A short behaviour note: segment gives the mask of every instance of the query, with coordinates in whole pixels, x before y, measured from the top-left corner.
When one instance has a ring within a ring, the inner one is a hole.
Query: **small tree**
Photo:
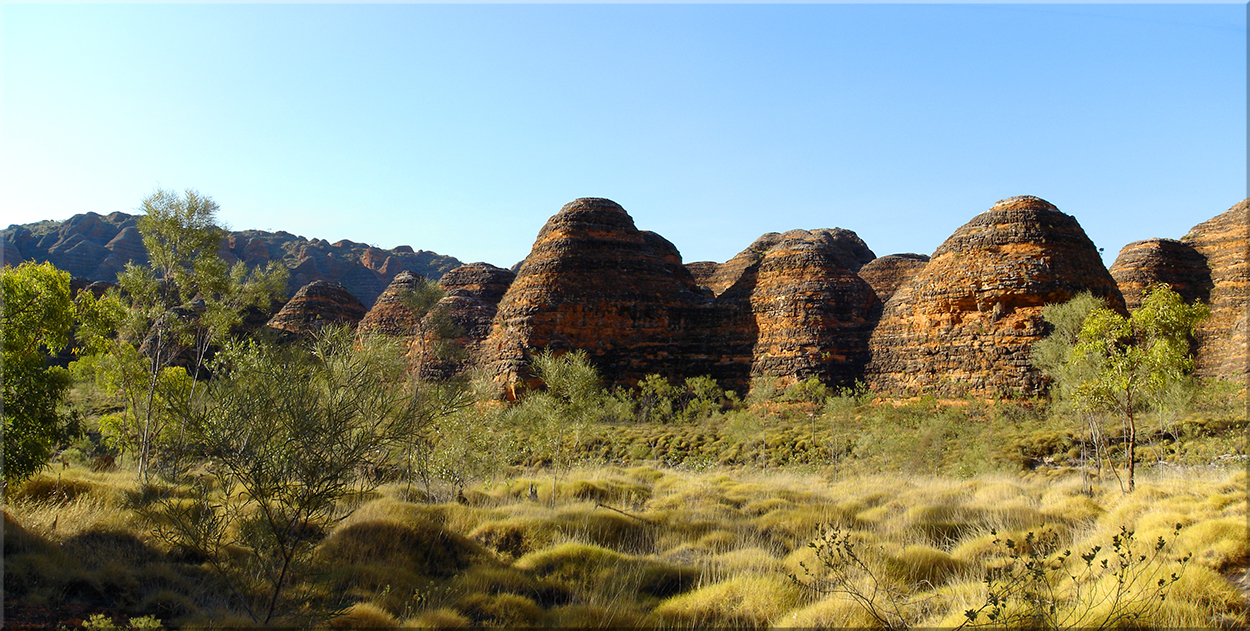
[[[724,389],[710,376],[703,375],[695,377],[688,377],[684,382],[683,405],[683,416],[688,420],[695,421],[708,418],[721,410],[723,404],[729,400]]]
[[[467,379],[453,379],[441,381],[420,380],[411,374],[405,389],[408,399],[402,413],[407,417],[411,425],[411,431],[404,438],[402,448],[409,488],[414,478],[421,480],[427,502],[434,497],[431,484],[434,477],[454,477],[451,483],[462,485],[472,467],[461,468],[452,464],[459,461],[468,466],[479,454],[473,453],[472,446],[483,446],[481,442],[491,440],[488,432],[474,426],[465,416],[472,413],[464,410],[474,402]]]
[[[678,388],[672,385],[667,378],[659,374],[648,374],[638,382],[639,389],[637,410],[639,422],[667,423],[672,419],[674,411],[674,400],[680,392]]]
[[[3,332],[3,412],[4,450],[2,463],[4,491],[25,481],[45,466],[51,451],[66,434],[67,420],[58,410],[72,381],[64,369],[47,366],[47,357],[65,348],[75,314],[69,287],[70,276],[49,263],[37,264],[26,262],[16,268],[4,267],[1,273],[4,305],[1,321]]]
[[[208,460],[206,475],[193,479],[191,500],[167,497],[146,513],[160,538],[205,560],[232,586],[240,604],[255,621],[267,624],[282,616],[295,614],[308,603],[288,596],[298,579],[310,576],[313,545],[333,524],[349,515],[341,500],[373,488],[378,482],[366,472],[383,463],[413,430],[412,417],[406,413],[405,373],[398,351],[372,339],[357,346],[349,330],[328,328],[308,347],[281,348],[253,342],[231,344],[215,363],[216,375],[208,385],[204,404],[183,407],[177,412]]]
[[[121,393],[129,405],[117,424],[123,445],[133,442],[139,458],[139,476],[147,480],[155,443],[163,434],[168,417],[161,404],[176,393],[161,393],[162,385],[178,379],[169,370],[181,356],[191,382],[177,396],[194,397],[211,347],[220,342],[241,319],[240,312],[251,306],[269,308],[271,299],[284,294],[288,270],[278,262],[271,262],[266,269],[250,270],[241,262],[230,268],[216,255],[225,232],[216,222],[217,205],[211,198],[189,189],[182,195],[160,189],[143,200],[137,225],[148,253],[150,267],[129,264],[118,277],[118,285],[129,302],[127,315],[119,324],[119,334],[109,360],[101,362],[102,381]],[[186,435],[180,429],[175,434],[179,443]]]
[[[1106,439],[1099,422],[1099,415],[1077,404],[1076,391],[1080,384],[1092,378],[1091,367],[1087,362],[1069,362],[1085,321],[1095,311],[1108,308],[1106,301],[1085,291],[1066,302],[1046,305],[1042,310],[1042,317],[1051,329],[1050,335],[1032,345],[1031,362],[1049,379],[1050,404],[1047,411],[1054,418],[1067,419],[1077,416],[1088,431],[1093,447],[1097,471],[1101,474],[1102,460],[1106,455]],[[1085,442],[1082,440],[1082,458],[1086,457]]]
[[[1065,364],[1065,370],[1081,377],[1071,395],[1079,409],[1091,412],[1107,412],[1121,418],[1125,424],[1127,479],[1127,492],[1134,490],[1138,418],[1170,391],[1173,385],[1188,378],[1194,364],[1190,352],[1190,339],[1197,324],[1209,314],[1208,308],[1200,303],[1187,306],[1177,293],[1163,284],[1149,289],[1138,309],[1127,318],[1109,309],[1097,309],[1087,317],[1080,331],[1077,342]]]
[[[437,283],[418,276],[413,286],[403,291],[398,297],[400,302],[412,316],[412,343],[409,353],[413,375],[417,377],[435,377],[441,379],[452,377],[461,368],[460,364],[468,355],[454,340],[465,333],[451,317],[444,305],[439,303],[447,294]]]
[[[532,357],[532,366],[535,376],[543,382],[544,389],[527,395],[516,409],[514,422],[526,423],[532,430],[534,455],[549,461],[552,472],[552,491],[550,501],[554,507],[559,479],[572,467],[575,452],[590,424],[598,415],[605,397],[597,370],[591,365],[585,351],[578,350],[558,356],[549,349]]]

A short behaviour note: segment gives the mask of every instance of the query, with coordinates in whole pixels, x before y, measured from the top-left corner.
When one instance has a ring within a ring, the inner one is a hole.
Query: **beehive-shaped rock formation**
[[[686,269],[690,272],[695,282],[701,287],[710,289],[710,282],[719,267],[717,263],[710,261],[699,261],[685,264]]]
[[[868,357],[869,336],[882,306],[871,287],[854,272],[851,266],[858,268],[862,257],[871,260],[872,254],[853,232],[837,229],[815,231],[795,230],[784,233],[761,255],[749,297],[757,337],[752,352],[751,376],[770,375],[798,381],[814,375],[826,383],[849,385],[862,376]],[[735,292],[725,291],[720,298],[730,300]]]
[[[268,327],[291,334],[302,335],[311,334],[326,326],[335,325],[346,325],[354,328],[366,315],[366,307],[344,287],[318,280],[301,287],[295,294],[268,323]]]
[[[417,290],[424,281],[422,277],[407,271],[398,273],[360,321],[358,327],[359,332],[363,334],[382,334],[410,341],[415,332],[418,319],[404,301],[404,295]]]
[[[872,356],[868,369],[868,383],[874,390],[904,394],[974,395],[997,396],[1007,393],[1036,394],[1043,383],[1030,361],[1031,345],[1046,333],[1040,311],[1045,304],[1063,302],[1084,290],[1106,298],[1114,307],[1123,310],[1123,301],[1114,280],[1103,265],[1097,250],[1076,221],[1039,197],[1022,196],[1004,199],[957,230],[934,253],[929,263],[888,301],[870,343]]]
[[[1108,271],[1116,281],[1129,311],[1134,310],[1140,305],[1144,293],[1150,286],[1160,283],[1167,284],[1188,303],[1199,300],[1205,303],[1210,299],[1211,280],[1205,257],[1188,244],[1176,240],[1155,238],[1130,243],[1123,248]]]
[[[744,275],[750,275],[767,251],[786,238],[782,233],[770,232],[761,236],[747,248],[723,264],[717,266],[703,284],[719,296],[740,281]],[[827,256],[844,268],[856,272],[864,265],[876,257],[871,250],[854,232],[838,228],[806,231],[813,239],[820,240],[827,251]]]
[[[1199,348],[1196,360],[1196,371],[1200,376],[1235,380],[1244,384],[1249,371],[1247,347],[1250,343],[1248,332],[1247,315],[1250,305],[1250,239],[1248,232],[1250,200],[1243,200],[1225,212],[1192,228],[1183,241],[1205,257],[1210,274],[1211,286],[1209,297],[1210,317],[1199,326],[1197,333]]]
[[[445,274],[439,284],[446,293],[423,322],[424,344],[422,348],[422,376],[429,378],[445,378],[476,362],[480,356],[481,346],[488,335],[500,301],[515,278],[515,274],[509,270],[478,262],[457,267]]]
[[[622,206],[603,198],[581,198],[569,203],[548,220],[503,299],[484,347],[482,360],[499,380],[509,385],[524,377],[529,349],[586,350],[608,383],[636,380],[651,372],[669,373],[681,360],[681,349],[673,342],[680,337],[680,323],[670,321],[670,308],[693,306],[700,298],[687,283],[674,276],[674,264],[680,269],[680,258],[672,260],[676,251],[657,251],[657,241],[640,232]]]
[[[893,254],[877,258],[869,262],[859,269],[858,275],[870,285],[882,303],[886,302],[892,297],[899,287],[911,280],[929,262],[929,257],[921,254],[903,253],[905,254]]]
[[[478,262],[459,266],[447,272],[440,281],[440,285],[448,295],[459,295],[470,296],[497,306],[517,276],[514,272],[485,263]]]

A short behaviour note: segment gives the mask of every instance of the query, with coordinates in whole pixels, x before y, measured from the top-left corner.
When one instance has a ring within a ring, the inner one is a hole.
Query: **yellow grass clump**
[[[760,576],[752,575],[732,578],[689,593],[673,597],[661,603],[653,610],[653,614],[664,624],[678,626],[702,626],[706,627],[751,625],[756,626],[771,625],[804,601],[804,595],[798,586],[784,576],[772,575]]]
[[[330,627],[338,629],[368,629],[397,628],[400,623],[387,611],[370,603],[357,603],[349,608],[340,616],[336,617],[330,621]]]
[[[491,594],[469,594],[458,602],[455,607],[476,626],[528,627],[537,625],[544,616],[543,609],[531,599],[524,596],[509,593]]]
[[[400,626],[404,628],[426,628],[433,629],[464,628],[472,625],[472,621],[461,613],[450,608],[440,608],[423,612],[412,618],[403,620]]]

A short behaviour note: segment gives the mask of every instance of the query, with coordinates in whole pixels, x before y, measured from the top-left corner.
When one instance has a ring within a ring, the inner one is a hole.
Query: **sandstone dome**
[[[1128,309],[1133,311],[1139,306],[1145,290],[1158,283],[1167,284],[1188,303],[1199,300],[1205,303],[1209,300],[1211,285],[1210,272],[1205,258],[1190,245],[1180,241],[1169,239],[1156,238],[1132,242],[1123,247],[1110,269],[1110,273],[1117,283]]]
[[[1074,218],[1059,211],[1054,205],[1038,197],[1020,196],[1002,200],[958,229],[933,254],[928,264],[889,299],[870,341],[869,385],[877,390],[903,394],[976,395],[1037,394],[1043,386],[1041,376],[1030,364],[1031,345],[1045,335],[1046,329],[1040,313],[1044,304],[1064,302],[1084,290],[1105,298],[1114,307],[1123,311],[1123,301],[1115,282],[1103,265],[1097,249]]]
[[[1196,335],[1199,345],[1196,361],[1196,371],[1200,376],[1238,380],[1244,385],[1246,376],[1250,371],[1250,324],[1247,319],[1250,308],[1250,198],[1236,204],[1223,213],[1192,228],[1182,241],[1191,246],[1206,259],[1211,285],[1209,300],[1211,316],[1199,325]]]

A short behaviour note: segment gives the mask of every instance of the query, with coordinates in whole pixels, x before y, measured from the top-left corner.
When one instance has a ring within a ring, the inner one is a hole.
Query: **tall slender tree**
[[[150,267],[128,264],[117,283],[130,302],[110,364],[112,380],[128,399],[128,428],[122,431],[132,436],[138,454],[140,478],[148,478],[154,445],[167,425],[162,409],[170,397],[195,398],[210,349],[241,321],[240,313],[249,306],[268,308],[272,298],[284,295],[288,270],[278,262],[270,262],[266,268],[249,270],[242,261],[231,268],[217,255],[226,231],[217,222],[218,205],[210,198],[190,189],[181,194],[160,189],[143,200],[140,208],[145,214],[136,221],[149,257]],[[190,379],[178,378],[175,363]]]
[[[1078,377],[1070,395],[1081,410],[1113,414],[1124,421],[1126,444],[1127,492],[1135,488],[1135,467],[1138,420],[1144,412],[1157,405],[1175,383],[1191,378],[1194,362],[1190,350],[1191,337],[1197,324],[1209,314],[1209,309],[1201,303],[1187,305],[1177,293],[1165,285],[1157,285],[1148,290],[1139,308],[1127,318],[1109,309],[1103,308],[1092,311],[1082,325],[1077,342],[1066,362],[1065,370]]]

